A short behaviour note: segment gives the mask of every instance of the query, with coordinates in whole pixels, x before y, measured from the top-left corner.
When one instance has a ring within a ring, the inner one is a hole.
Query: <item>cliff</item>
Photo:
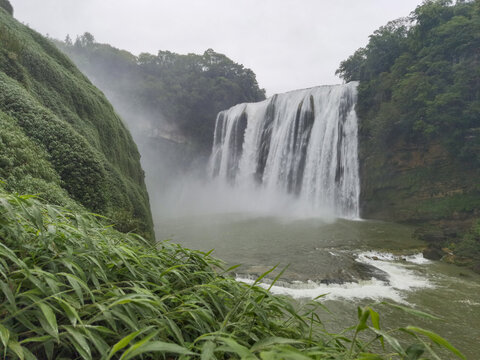
[[[140,156],[129,132],[106,98],[49,40],[15,20],[2,6],[0,10],[0,175],[8,191],[35,193],[49,201],[72,208],[81,207],[106,216],[122,231],[135,231],[153,239],[153,229],[148,196],[144,182],[144,175],[140,165]]]
[[[467,220],[480,216],[480,171],[478,167],[458,161],[439,141],[432,140],[423,144],[414,144],[399,140],[392,142],[389,151],[378,151],[374,142],[367,138],[360,136],[359,142],[361,190],[361,211],[362,217],[401,222],[420,223],[444,219],[461,220]]]

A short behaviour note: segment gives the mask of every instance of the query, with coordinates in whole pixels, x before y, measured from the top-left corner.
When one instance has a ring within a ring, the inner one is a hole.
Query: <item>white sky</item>
[[[43,34],[62,39],[69,33],[73,40],[77,35],[89,30],[99,43],[107,43],[135,54],[146,52],[156,54],[158,50],[168,50],[179,53],[202,53],[210,47],[255,71],[260,87],[267,89],[267,95],[324,84],[332,84],[342,82],[333,74],[340,63],[360,47],[366,45],[369,35],[377,28],[399,17],[408,16],[423,0],[106,0],[10,0],[14,8],[14,14],[16,18]]]

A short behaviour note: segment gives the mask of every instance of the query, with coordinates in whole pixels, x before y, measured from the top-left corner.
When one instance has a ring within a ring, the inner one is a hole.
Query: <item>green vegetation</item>
[[[359,133],[359,145],[363,216],[398,221],[421,222],[450,218],[472,218],[480,207],[480,97],[480,66],[478,50],[480,46],[480,2],[473,1],[428,0],[414,10],[409,18],[395,20],[380,28],[371,35],[367,46],[358,50],[346,60],[341,63],[337,73],[347,81],[359,80],[357,112],[360,118]]]
[[[9,1],[10,0],[0,0],[0,8],[2,8],[6,11],[11,15],[13,15],[13,8]]]
[[[480,204],[480,88],[480,1],[427,0],[412,13],[410,18],[393,21],[375,31],[366,47],[358,50],[350,57],[341,63],[337,73],[347,81],[359,80],[357,111],[360,119],[359,136],[359,147],[361,166],[363,216],[399,221],[407,221],[419,223],[432,222],[442,228],[442,219],[453,219],[462,224],[468,219],[477,218]],[[456,255],[477,259],[479,250],[475,229],[470,234],[451,238],[433,245],[439,248],[453,242]],[[446,224],[443,230],[447,233],[450,225]]]
[[[72,62],[49,41],[34,31],[16,21],[0,8],[0,175],[6,182],[6,188],[11,191],[38,193],[50,201],[73,208],[81,206],[111,218],[120,230],[137,232],[153,239],[153,230],[148,197],[144,182],[144,175],[139,162],[140,156],[130,134],[102,93],[91,84],[78,70]]]
[[[373,33],[367,46],[358,50],[348,59],[341,64],[337,72],[347,81],[360,80],[358,111],[361,118],[364,135],[374,135],[377,143],[386,146],[401,135],[406,141],[420,144],[439,138],[456,158],[480,166],[480,158],[480,61],[478,53],[480,46],[480,3],[476,1],[458,1],[454,6],[450,0],[429,0],[415,10],[410,19],[402,19],[391,22]]]
[[[476,272],[480,273],[480,220],[477,220],[473,225],[469,232],[463,236],[462,240],[457,244],[452,245],[456,256],[461,258],[472,259],[466,263],[470,265]]]
[[[209,49],[202,55],[191,54],[181,55],[166,51],[159,51],[157,55],[142,53],[138,57],[124,50],[120,50],[106,44],[98,44],[90,33],[86,33],[73,42],[67,37],[65,42],[57,42],[58,46],[70,56],[80,69],[92,79],[109,97],[134,131],[142,120],[146,120],[150,129],[161,129],[167,126],[185,137],[200,150],[204,152],[210,151],[213,140],[214,124],[217,113],[239,103],[263,100],[265,96],[264,90],[259,89],[255,75],[252,71],[234,62],[224,55]]]
[[[319,316],[320,303],[311,302],[296,310],[288,299],[271,295],[268,290],[240,283],[225,275],[229,270],[223,270],[220,262],[201,252],[188,250],[169,243],[152,244],[135,235],[121,233],[102,224],[96,216],[88,213],[74,213],[57,206],[44,204],[33,197],[8,194],[0,189],[0,340],[0,353],[7,359],[175,359],[370,359],[424,359],[430,355],[436,360],[433,347],[439,346],[463,358],[460,353],[441,337],[421,328],[410,326],[397,330],[410,336],[401,343],[393,337],[395,332],[380,329],[379,314],[369,307],[358,310],[358,324],[339,334],[330,334],[324,329]],[[403,309],[411,314],[427,315],[413,310]]]

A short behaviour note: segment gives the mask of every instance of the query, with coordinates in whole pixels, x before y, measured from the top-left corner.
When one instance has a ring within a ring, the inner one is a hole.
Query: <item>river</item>
[[[441,317],[442,321],[427,320],[413,317],[393,308],[382,305],[375,305],[385,322],[384,327],[396,327],[412,324],[433,330],[447,339],[470,359],[477,359],[480,352],[480,276],[466,269],[445,263],[426,260],[421,254],[422,243],[412,239],[412,227],[378,221],[326,220],[315,218],[298,218],[241,213],[225,213],[223,214],[194,215],[165,218],[158,221],[156,231],[158,239],[169,239],[189,248],[207,251],[214,249],[214,256],[223,260],[229,265],[242,264],[236,271],[237,280],[249,282],[275,265],[280,269],[289,266],[272,290],[275,294],[288,294],[299,301],[327,294],[321,300],[335,315],[322,314],[328,329],[334,331],[355,323],[357,306],[385,301],[404,305]]]

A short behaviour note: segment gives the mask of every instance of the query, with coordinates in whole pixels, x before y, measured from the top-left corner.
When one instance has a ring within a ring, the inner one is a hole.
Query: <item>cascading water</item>
[[[219,113],[216,122],[213,147],[210,162],[211,176],[236,188],[258,189],[262,192],[274,194],[292,194],[301,205],[312,213],[329,210],[339,217],[352,218],[359,218],[359,186],[357,140],[357,118],[354,108],[356,101],[358,83],[352,82],[345,85],[323,86],[276,95],[262,102],[254,103],[240,104]]]

